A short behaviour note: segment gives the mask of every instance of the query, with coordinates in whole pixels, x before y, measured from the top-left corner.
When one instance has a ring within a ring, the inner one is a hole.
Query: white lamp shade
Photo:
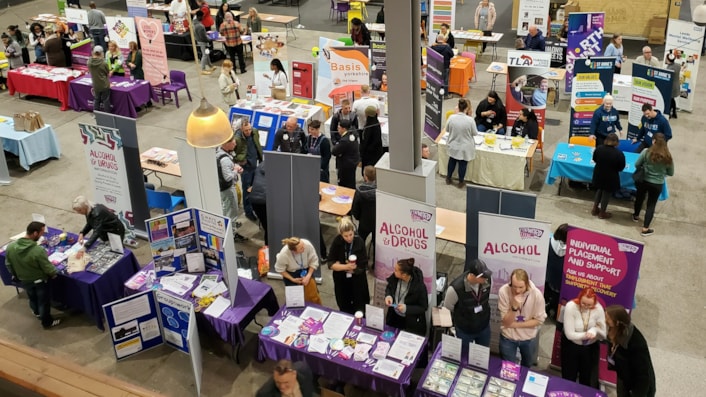
[[[701,4],[695,8],[693,12],[692,17],[693,22],[699,26],[705,26],[706,24],[706,4]]]
[[[192,112],[187,121],[186,130],[186,140],[190,146],[200,148],[209,148],[219,146],[231,139],[233,135],[233,131],[227,116],[224,111],[213,106],[203,98],[199,107]]]

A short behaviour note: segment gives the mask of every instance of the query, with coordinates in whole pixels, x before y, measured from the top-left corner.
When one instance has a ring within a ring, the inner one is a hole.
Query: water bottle
[[[153,272],[152,271],[148,271],[147,273],[146,280],[146,285],[147,289],[152,289],[154,282]]]

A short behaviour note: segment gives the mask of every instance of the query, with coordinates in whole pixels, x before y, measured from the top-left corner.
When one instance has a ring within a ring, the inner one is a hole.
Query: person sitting
[[[307,364],[303,362],[292,362],[288,360],[279,360],[274,368],[273,377],[266,382],[256,393],[256,397],[282,397],[289,396],[314,397],[314,389],[313,374]]]
[[[653,67],[661,67],[661,62],[657,58],[652,56],[652,49],[648,46],[644,46],[642,49],[642,54],[636,58],[635,63]]]
[[[522,108],[511,130],[511,136],[517,136],[526,137],[530,139],[538,139],[539,127],[536,115],[531,109],[526,108]]]
[[[505,128],[507,121],[507,117],[505,108],[498,94],[494,91],[490,91],[487,95],[487,98],[481,101],[476,108],[476,115],[475,119],[478,132],[494,130],[496,134],[503,135],[505,134]]]
[[[449,46],[449,47],[453,49],[455,47],[455,43],[453,34],[452,34],[450,29],[450,25],[446,23],[442,23],[440,26],[440,31],[439,35],[441,35],[445,38],[446,42]]]
[[[360,18],[353,18],[351,21],[351,39],[355,45],[366,46],[370,46],[371,39],[371,35],[369,31]]]
[[[545,52],[545,39],[541,30],[538,29],[536,25],[530,25],[528,30],[528,34],[525,38],[524,41],[525,47],[524,45],[524,50],[539,51]]]

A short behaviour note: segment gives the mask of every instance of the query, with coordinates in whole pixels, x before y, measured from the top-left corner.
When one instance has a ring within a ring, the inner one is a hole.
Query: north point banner
[[[169,67],[167,59],[164,37],[161,20],[154,18],[135,17],[135,22],[140,41],[143,60],[143,68],[145,76],[145,80],[149,81],[154,88],[164,83],[169,81]]]
[[[543,127],[544,123],[549,83],[547,76],[550,70],[551,58],[551,53],[528,51],[508,51],[508,73],[505,100],[508,124],[515,121],[523,108],[532,109],[537,116],[539,125]]]
[[[642,109],[642,105],[646,103],[652,105],[653,109],[657,109],[665,115],[670,114],[672,81],[673,71],[634,63],[632,71],[632,91],[631,104],[628,115],[628,132],[627,137],[630,139],[636,138],[638,134],[643,114]]]
[[[676,58],[675,62],[681,66],[680,75],[680,95],[676,99],[677,107],[682,110],[692,112],[701,52],[706,29],[702,26],[698,26],[692,22],[670,19],[668,24],[665,48],[665,60],[667,54],[671,53],[675,54]]]
[[[602,55],[602,45],[605,13],[569,13],[569,18],[567,42],[566,76],[565,84],[567,92],[571,92],[572,87],[574,63],[576,59]]]
[[[579,135],[584,136],[590,135],[590,128],[593,115],[596,109],[600,107],[604,96],[608,93],[612,91],[614,68],[614,58],[602,57],[594,57],[589,60],[579,61],[574,64],[574,72],[571,95],[571,119],[570,123],[569,136]]]

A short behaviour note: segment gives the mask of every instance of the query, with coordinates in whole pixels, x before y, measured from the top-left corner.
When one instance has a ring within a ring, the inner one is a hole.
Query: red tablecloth
[[[69,82],[75,78],[71,75],[67,75],[63,77],[58,77],[59,73],[52,73],[56,69],[66,70],[66,68],[57,68],[45,65],[35,64],[29,66],[8,71],[7,83],[10,95],[14,95],[17,92],[22,94],[46,97],[56,99],[60,102],[62,111],[69,109]],[[38,77],[31,74],[37,70],[49,72],[54,76],[54,80],[48,76],[42,77]]]

